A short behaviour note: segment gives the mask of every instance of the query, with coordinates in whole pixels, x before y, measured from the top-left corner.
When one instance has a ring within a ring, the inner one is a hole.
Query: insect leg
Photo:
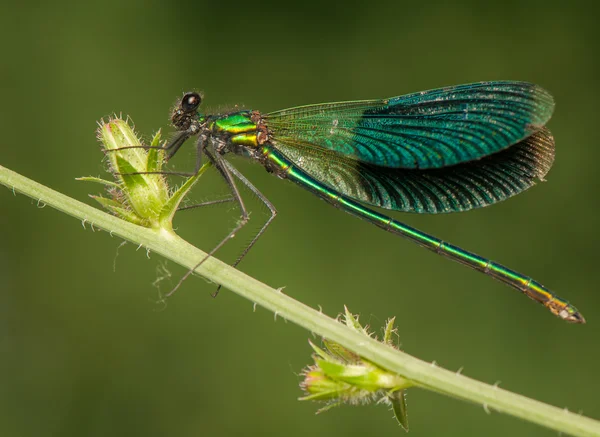
[[[215,153],[206,149],[206,143],[204,140],[201,146],[210,162],[215,166],[228,185],[232,193],[234,199],[240,207],[241,211],[241,219],[231,232],[201,260],[190,270],[182,277],[178,283],[165,297],[171,296],[192,273],[210,257],[220,249],[225,243],[236,235],[249,221],[249,215],[232,175],[229,169],[233,168],[219,153]],[[211,139],[213,143],[213,150],[214,146],[215,139]]]
[[[241,173],[227,161],[223,160],[226,167],[227,166],[229,171],[236,177],[249,189],[257,196],[270,211],[270,216],[243,251],[231,266],[236,267],[263,234],[275,218],[277,214],[277,210],[271,202]],[[220,284],[213,295],[214,298],[218,294],[221,288]]]
[[[255,194],[258,198],[270,211],[270,216],[248,245],[232,265],[234,267],[238,265],[239,263],[262,235],[275,218],[277,214],[277,210],[271,202],[241,173],[227,161],[223,162],[227,166],[229,171],[236,177],[249,189]]]

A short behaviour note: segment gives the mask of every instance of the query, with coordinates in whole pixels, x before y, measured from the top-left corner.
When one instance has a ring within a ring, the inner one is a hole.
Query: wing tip
[[[534,95],[534,101],[536,105],[536,111],[539,111],[539,124],[543,126],[549,121],[553,114],[555,107],[555,102],[554,98],[551,93],[544,88],[537,84],[533,84],[532,91]]]
[[[541,181],[545,181],[545,177],[551,169],[555,159],[555,141],[554,137],[548,128],[542,127],[535,132],[525,141],[531,145],[531,149],[535,156],[535,167],[536,177]]]

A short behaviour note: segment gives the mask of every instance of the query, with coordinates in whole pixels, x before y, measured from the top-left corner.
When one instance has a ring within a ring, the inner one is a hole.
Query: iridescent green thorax
[[[217,132],[225,132],[231,134],[236,134],[256,131],[257,125],[251,119],[252,115],[250,111],[241,111],[238,112],[219,117],[213,121],[212,128]]]
[[[209,126],[215,133],[228,134],[232,144],[251,147],[255,147],[267,141],[266,129],[263,124],[261,116],[258,111],[247,111],[247,110],[221,116],[213,120]]]

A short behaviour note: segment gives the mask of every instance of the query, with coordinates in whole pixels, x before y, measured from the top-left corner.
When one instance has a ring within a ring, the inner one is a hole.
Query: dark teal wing
[[[422,213],[434,213],[457,212],[485,206],[504,200],[531,187],[538,179],[542,180],[552,165],[555,151],[554,140],[548,129],[542,128],[526,139],[505,150],[478,160],[438,169],[395,169],[376,166],[347,158],[329,150],[317,150],[311,144],[273,141],[272,145],[297,166],[313,177],[337,191],[360,202],[392,210]]]
[[[366,163],[393,168],[439,168],[475,160],[493,154],[521,141],[546,124],[552,115],[554,104],[552,96],[538,85],[522,82],[505,81],[501,82],[484,82],[437,89],[388,99],[331,103],[298,107],[265,114],[265,121],[272,139],[290,144],[298,142],[318,150],[328,149],[339,155]]]

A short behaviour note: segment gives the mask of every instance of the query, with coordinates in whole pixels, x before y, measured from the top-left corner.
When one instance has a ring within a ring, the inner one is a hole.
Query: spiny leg
[[[233,197],[228,197],[228,198],[209,201],[203,202],[196,204],[180,207],[176,210],[181,211],[199,208],[212,205],[226,203],[231,202],[235,200]]]
[[[270,216],[243,251],[232,265],[232,267],[236,267],[264,233],[268,227],[276,217],[277,211],[273,204],[242,174],[234,167],[229,162],[224,160],[224,164],[232,174],[236,177],[249,189],[257,196],[270,211]],[[218,284],[217,290],[213,293],[213,297],[217,296],[222,286]]]
[[[204,148],[206,155],[210,162],[214,165],[225,180],[231,190],[233,197],[240,207],[241,213],[241,219],[231,232],[200,261],[182,277],[175,287],[165,296],[170,297],[192,273],[208,259],[212,256],[229,240],[235,236],[249,221],[249,215],[232,175],[230,171],[231,165],[227,165],[227,161],[220,155],[218,153],[214,155]]]
[[[168,161],[177,153],[180,148],[189,137],[189,133],[185,132],[181,132],[178,136],[171,141],[165,148],[168,152],[165,160]]]
[[[238,265],[239,263],[262,235],[277,215],[277,211],[273,204],[242,174],[226,160],[224,162],[230,172],[240,180],[247,188],[251,190],[270,211],[270,216],[258,232],[232,265],[234,267]]]
[[[123,150],[132,149],[143,149],[147,150],[154,149],[163,150],[168,152],[167,156],[165,160],[167,161],[175,155],[179,149],[183,144],[189,137],[189,133],[185,132],[179,132],[177,136],[169,143],[165,146],[126,146],[113,149],[105,149],[101,150],[105,153],[110,152],[115,152]]]
[[[176,176],[189,177],[195,176],[201,168],[202,160],[202,154],[203,146],[206,142],[206,138],[204,135],[200,135],[196,143],[196,162],[194,172],[155,171],[120,174],[124,176],[143,174],[155,174]],[[156,148],[168,151],[167,155],[164,162],[168,162],[177,152],[184,143],[190,136],[190,134],[186,132],[182,132],[165,147],[161,147],[141,146],[143,148]],[[120,150],[130,148],[139,148],[140,146],[130,146],[112,150]]]

